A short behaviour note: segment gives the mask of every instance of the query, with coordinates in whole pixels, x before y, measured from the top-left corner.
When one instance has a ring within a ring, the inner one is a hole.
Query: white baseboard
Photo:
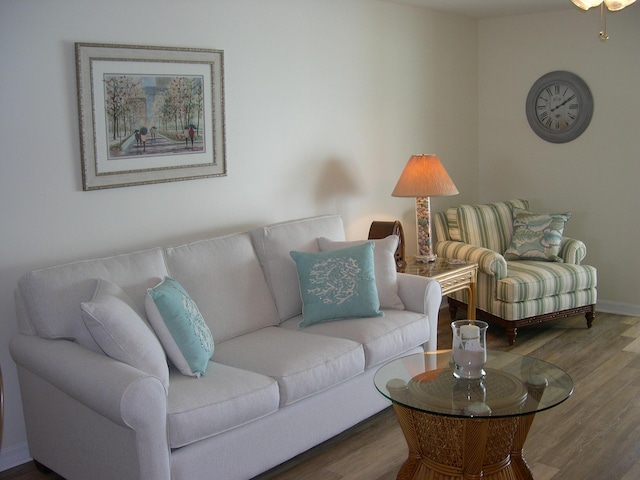
[[[640,317],[640,306],[619,302],[612,302],[604,300],[598,300],[596,307],[596,316],[598,311],[606,313],[610,313],[627,316],[635,316]]]
[[[23,442],[18,444],[2,448],[0,452],[0,472],[4,471],[31,461],[32,459],[30,456],[27,442]]]

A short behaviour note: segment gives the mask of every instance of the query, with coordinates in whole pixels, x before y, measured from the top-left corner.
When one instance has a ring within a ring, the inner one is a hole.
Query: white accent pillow
[[[399,238],[395,235],[391,235],[383,239],[352,241],[333,241],[327,238],[321,237],[317,239],[320,251],[326,252],[364,244],[370,242],[374,242],[374,265],[375,281],[381,308],[401,310],[405,308],[403,303],[398,294],[397,273],[395,259],[395,254],[398,244]]]
[[[167,389],[169,385],[169,374],[166,356],[160,343],[147,323],[137,312],[131,299],[120,287],[104,279],[98,279],[95,292],[91,301],[81,303],[83,321],[93,338],[106,355],[117,360],[130,365],[150,375],[158,377]]]

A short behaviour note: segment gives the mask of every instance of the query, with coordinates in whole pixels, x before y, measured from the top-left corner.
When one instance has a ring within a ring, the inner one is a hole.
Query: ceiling
[[[575,9],[570,0],[385,0],[391,2],[411,5],[423,7],[447,13],[478,18],[485,18],[506,16],[523,14],[547,12]]]

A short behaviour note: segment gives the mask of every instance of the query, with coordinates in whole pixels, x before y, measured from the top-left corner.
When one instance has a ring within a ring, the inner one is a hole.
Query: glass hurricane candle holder
[[[452,352],[452,358],[454,365],[453,375],[457,378],[468,379],[476,379],[483,378],[486,373],[483,368],[487,360],[486,345],[486,333],[488,326],[486,322],[475,320],[459,320],[451,323],[453,333]]]

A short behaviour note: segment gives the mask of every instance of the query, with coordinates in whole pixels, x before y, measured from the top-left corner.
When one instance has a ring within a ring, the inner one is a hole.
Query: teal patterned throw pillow
[[[375,281],[373,253],[374,245],[372,241],[361,245],[327,252],[311,253],[293,251],[289,253],[296,263],[303,306],[303,319],[298,326],[305,327],[320,322],[353,317],[371,317],[385,315],[380,310],[380,305]]]
[[[504,254],[505,260],[535,260],[564,262],[558,255],[566,222],[571,218],[572,213],[554,214],[538,214],[514,207],[513,214],[513,225],[514,229],[511,244]]]
[[[153,288],[148,290],[148,294],[145,300],[145,306],[149,321],[165,350],[169,358],[182,374],[197,377],[204,374],[214,350],[214,341],[210,330],[199,311],[197,306],[182,286],[176,281],[169,277],[165,277],[163,281]]]

